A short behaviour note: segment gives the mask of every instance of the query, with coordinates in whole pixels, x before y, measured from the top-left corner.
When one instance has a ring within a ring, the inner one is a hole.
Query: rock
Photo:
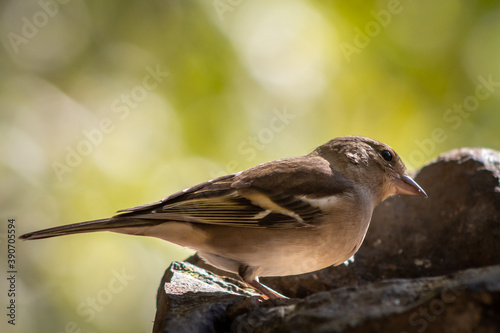
[[[332,291],[316,293],[293,305],[271,308],[256,309],[238,317],[233,320],[230,332],[355,332],[496,332],[500,327],[500,265],[463,271],[450,278],[444,277],[387,280],[357,287],[344,287]]]
[[[225,314],[228,306],[252,296],[258,295],[255,291],[238,280],[226,277],[221,277],[188,263],[173,262],[163,276],[157,295],[157,310],[153,332],[192,332],[200,329],[206,332],[218,332],[224,324]]]
[[[391,279],[355,287],[343,287],[331,291],[315,293],[303,299],[282,300],[277,304],[270,301],[261,302],[257,296],[249,297],[242,296],[248,292],[238,282],[231,279],[217,277],[194,265],[183,263],[173,263],[166,275],[159,293],[158,311],[153,332],[239,332],[417,332],[496,332],[500,326],[500,265],[461,271],[449,276],[432,277],[413,279]],[[207,284],[192,281],[198,275],[202,281],[208,280]]]
[[[434,162],[423,168],[416,176],[417,181],[427,192],[430,197],[426,200],[418,200],[414,197],[393,198],[381,204],[374,213],[372,224],[365,240],[365,248],[355,260],[365,266],[371,263],[369,281],[398,277],[417,277],[439,275],[469,268],[500,264],[500,234],[500,152],[486,149],[460,149],[443,154]]]
[[[489,317],[488,313],[498,314],[498,266],[500,260],[500,153],[492,150],[479,148],[455,150],[444,154],[424,167],[415,175],[415,179],[429,195],[428,199],[406,196],[390,198],[376,208],[364,242],[351,264],[333,267],[303,275],[274,278],[262,278],[262,283],[290,297],[302,298],[312,295],[296,305],[276,306],[267,302],[252,304],[255,308],[239,305],[243,301],[240,296],[229,295],[224,292],[216,292],[217,297],[228,297],[232,300],[223,303],[220,315],[231,313],[235,307],[239,307],[238,316],[225,319],[225,330],[275,332],[300,330],[295,327],[302,327],[308,331],[335,331],[358,332],[387,332],[392,327],[404,327],[399,331],[422,332],[424,323],[415,318],[413,327],[408,319],[419,306],[431,306],[444,286],[455,285],[469,286],[434,321],[426,319],[428,327],[437,327],[435,331],[447,331],[446,325],[460,323],[466,332],[471,328],[495,327],[500,331],[500,325]],[[212,268],[193,256],[188,261],[223,275],[230,275]],[[306,322],[314,322],[316,318],[327,326],[307,326]],[[492,267],[459,273],[455,272],[486,266]],[[171,305],[167,317],[176,313]],[[457,277],[452,279],[445,276],[457,273]],[[350,312],[359,313],[359,317],[351,317]],[[190,303],[192,298],[184,298],[185,302]],[[202,298],[204,292],[195,294]],[[347,306],[348,312],[342,310],[343,306]],[[390,321],[395,326],[386,326]],[[163,295],[168,299],[173,295]]]

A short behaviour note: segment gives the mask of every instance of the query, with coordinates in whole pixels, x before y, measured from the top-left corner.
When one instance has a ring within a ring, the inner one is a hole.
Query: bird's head
[[[336,138],[317,148],[317,153],[330,161],[332,168],[341,173],[350,180],[369,189],[377,204],[383,201],[388,197],[395,194],[416,195],[427,196],[423,189],[407,174],[406,168],[400,157],[390,146],[375,140],[369,138],[358,136],[346,136]]]

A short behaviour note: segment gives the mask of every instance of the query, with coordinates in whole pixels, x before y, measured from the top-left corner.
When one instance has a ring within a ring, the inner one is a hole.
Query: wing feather
[[[316,226],[324,214],[321,207],[313,202],[318,199],[318,193],[314,189],[319,189],[323,197],[330,198],[340,195],[347,186],[344,179],[338,179],[332,182],[332,171],[326,167],[322,161],[316,161],[311,165],[300,159],[285,160],[275,161],[255,167],[244,172],[225,176],[202,183],[173,194],[157,202],[119,211],[117,217],[132,217],[136,219],[172,221],[172,217],[184,216],[186,222],[239,227],[262,228],[298,228]],[[314,176],[309,179],[303,176],[307,174]],[[276,188],[285,189],[281,192],[276,192]],[[312,200],[307,200],[310,195]]]

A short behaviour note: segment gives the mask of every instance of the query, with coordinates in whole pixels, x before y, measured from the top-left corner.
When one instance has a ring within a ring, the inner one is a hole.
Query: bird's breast
[[[204,251],[247,265],[257,268],[258,276],[281,276],[301,274],[315,271],[333,265],[339,265],[351,257],[358,249],[364,237],[368,223],[343,223],[339,225],[325,224],[319,227],[288,229],[266,229],[232,230],[230,236],[223,238],[219,238],[223,233],[218,232],[216,238]],[[361,224],[367,224],[363,228]]]
[[[368,222],[356,225],[348,224],[335,228],[324,227],[319,229],[313,234],[306,235],[303,239],[291,242],[287,245],[275,249],[276,256],[271,256],[267,255],[260,265],[262,268],[261,276],[276,276],[301,274],[319,270],[329,266],[341,264],[353,256],[360,247],[365,235],[369,221]]]

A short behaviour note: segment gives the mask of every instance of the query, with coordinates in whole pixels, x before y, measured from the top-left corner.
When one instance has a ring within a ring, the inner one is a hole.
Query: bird
[[[259,277],[296,275],[315,271],[344,263],[358,251],[365,237],[375,207],[389,197],[398,194],[428,197],[426,193],[408,174],[405,166],[398,154],[389,146],[376,140],[361,136],[343,136],[332,139],[304,156],[290,157],[267,162],[236,173],[215,178],[172,194],[159,201],[119,211],[113,217],[60,226],[24,234],[19,238],[28,240],[99,231],[109,231],[123,234],[154,237],[195,250],[205,262],[224,271],[237,274],[245,283],[258,291],[263,299],[274,299],[287,297],[259,282]]]

